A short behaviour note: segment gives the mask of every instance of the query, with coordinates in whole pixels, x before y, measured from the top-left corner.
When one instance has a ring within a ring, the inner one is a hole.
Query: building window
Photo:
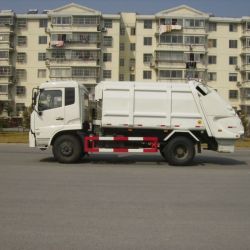
[[[202,45],[205,44],[205,37],[203,36],[185,36],[185,41],[184,39],[185,44],[195,44],[200,45],[198,44]]]
[[[39,26],[40,28],[47,27],[48,21],[47,19],[40,19],[39,22]]]
[[[53,77],[58,78],[67,78],[71,76],[71,70],[67,68],[51,68],[50,71],[50,77],[55,78]],[[74,67],[73,69],[72,67],[72,77],[73,75]]]
[[[125,63],[124,62],[124,58],[120,58],[120,62],[119,63],[120,67],[123,67]]]
[[[152,77],[152,71],[150,71],[144,70],[143,73],[143,79],[151,79]]]
[[[217,73],[215,72],[208,72],[208,81],[216,81],[217,79]]]
[[[229,40],[229,48],[237,48],[237,40]]]
[[[131,58],[129,64],[129,66],[134,68],[135,66],[135,58]]]
[[[67,25],[71,24],[71,17],[63,16],[65,17],[52,17],[52,24],[55,25]]]
[[[46,53],[38,53],[38,61],[45,61],[46,59]]]
[[[187,53],[183,54],[183,52],[179,51],[157,51],[156,54],[156,60],[157,60],[161,62],[181,62],[181,63],[185,61],[186,62],[194,61],[196,62],[200,61],[200,55],[198,54],[191,53]]]
[[[152,45],[152,37],[144,37],[144,44],[145,46],[149,46]]]
[[[104,27],[107,28],[112,28],[112,19],[104,19]]]
[[[152,29],[152,20],[144,20],[144,29]]]
[[[0,51],[0,60],[8,60],[9,58],[9,52],[7,51]]]
[[[130,49],[131,51],[135,51],[136,47],[135,43],[131,43],[130,45]]]
[[[246,25],[246,29],[249,30],[250,30],[250,22],[247,22]]]
[[[130,74],[130,81],[135,81],[135,75],[134,74]]]
[[[217,57],[215,56],[208,56],[208,64],[216,64],[217,62]]]
[[[97,70],[94,68],[88,68],[76,67],[72,67],[72,77],[79,78],[86,78],[90,79],[91,78],[96,78],[97,76]],[[70,69],[68,69],[67,70],[69,73],[66,74],[70,74]]]
[[[99,18],[95,16],[73,16],[73,25],[80,26],[94,26],[98,25],[99,22]],[[67,25],[71,24],[71,20],[70,17],[66,17],[65,23],[62,23],[63,25]],[[62,22],[64,21],[63,18],[65,17],[62,17]]]
[[[103,39],[103,46],[108,47],[112,47],[112,43],[113,39],[112,36],[104,36]]]
[[[151,54],[146,53],[144,54],[143,55],[143,61],[144,63],[148,63],[152,62],[153,55]]]
[[[244,45],[244,49],[245,47],[248,48],[250,47],[250,39],[248,38],[246,39],[245,40]]]
[[[22,52],[18,52],[20,53],[17,53],[17,62],[20,63],[26,63],[27,61],[27,57],[26,53]]]
[[[47,44],[47,36],[39,36],[39,44]]]
[[[124,51],[125,49],[125,44],[124,43],[120,43],[120,51]]]
[[[25,93],[25,87],[23,86],[16,86],[16,95],[24,95]]]
[[[46,69],[38,69],[37,73],[37,77],[40,78],[46,78]]]
[[[134,27],[133,26],[130,30],[130,35],[133,36],[136,34],[136,28]]]
[[[26,80],[27,76],[26,70],[24,69],[16,69],[16,76],[18,80]]]
[[[111,79],[112,75],[112,74],[111,70],[103,70],[103,78],[106,79]]]
[[[217,24],[215,23],[209,23],[208,28],[209,31],[216,31],[217,29]]]
[[[160,79],[182,79],[183,75],[183,74],[182,70],[160,70],[160,76],[159,74]]]
[[[229,56],[229,65],[237,65],[237,57],[235,56]]]
[[[8,94],[8,85],[6,84],[4,85],[0,85],[0,94]]]
[[[16,110],[17,112],[21,112],[25,111],[25,104],[23,103],[16,103]]]
[[[20,28],[26,28],[27,26],[27,20],[25,19],[17,19],[17,27]]]
[[[123,36],[125,35],[125,29],[126,28],[122,27],[120,29],[120,35]]]
[[[160,43],[173,44],[183,44],[183,36],[179,35],[172,35],[164,34],[160,36]]]
[[[183,26],[183,20],[182,18],[176,19],[178,18],[161,18],[160,21],[160,25],[178,25]]]
[[[237,73],[229,73],[229,81],[232,82],[236,82],[237,80]]]
[[[194,19],[186,19],[185,22],[185,27],[190,28],[201,28],[205,26],[205,22],[204,20]]]
[[[215,39],[208,39],[208,48],[216,48],[217,46],[217,40]]]
[[[103,62],[111,62],[112,60],[112,54],[110,53],[103,53]]]
[[[17,45],[20,46],[26,46],[27,44],[27,37],[25,36],[18,36],[17,39]]]
[[[124,74],[119,74],[119,81],[124,81]]]
[[[238,91],[236,90],[229,90],[229,99],[238,99]]]
[[[237,24],[230,23],[229,26],[229,32],[237,32]]]
[[[9,76],[11,73],[11,68],[7,66],[0,66],[0,76]]]
[[[7,25],[5,26],[9,25],[13,25],[13,17],[5,16],[1,16],[0,19],[0,26],[4,26]]]

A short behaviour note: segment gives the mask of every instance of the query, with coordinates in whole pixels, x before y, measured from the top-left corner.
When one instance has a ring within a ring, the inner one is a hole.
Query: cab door
[[[63,129],[64,125],[64,119],[65,115],[64,106],[64,88],[51,88],[49,89],[41,89],[40,92],[37,107],[37,111],[35,115],[35,132],[37,141],[37,145],[48,145],[50,138],[57,132]]]

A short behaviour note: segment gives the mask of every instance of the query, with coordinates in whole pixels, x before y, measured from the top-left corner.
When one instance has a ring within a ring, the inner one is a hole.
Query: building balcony
[[[181,69],[185,69],[187,68],[187,64],[190,65],[195,63],[195,69],[200,70],[204,70],[206,69],[206,65],[204,63],[200,62],[189,62],[182,60],[183,61],[178,60],[174,61],[176,60],[160,59],[156,59],[155,62],[151,63],[150,66],[152,67],[154,64],[156,68],[162,68]]]
[[[12,33],[14,30],[14,25],[6,24],[4,25],[0,25],[0,34],[3,33]]]
[[[10,63],[10,62],[9,58],[1,58],[0,61],[0,67],[3,66],[7,66],[7,67],[11,66]]]
[[[72,80],[76,81],[81,84],[97,84],[99,81],[99,76],[95,75],[97,76],[64,76],[66,77],[57,76],[59,77],[51,76],[50,77],[51,80],[57,80],[55,81],[61,80],[65,81],[66,80]]]
[[[191,45],[187,44],[169,43],[159,43],[157,49],[158,50],[166,51],[170,51],[174,50],[175,51],[179,51],[190,52],[191,49],[193,51],[191,52],[196,52],[205,53],[206,51],[206,45]]]
[[[81,40],[68,40],[66,41],[51,41],[48,49],[82,49],[84,48],[89,49],[93,49],[95,50],[100,48],[100,42],[99,40],[88,42]]]
[[[47,64],[51,65],[52,66],[73,66],[90,67],[99,67],[100,65],[100,59],[96,58],[95,59],[73,58],[67,58],[69,59],[63,58],[49,58]]]
[[[4,93],[0,92],[0,101],[10,101],[11,99],[11,97],[9,93]]]
[[[46,32],[51,34],[52,33],[69,32],[104,32],[98,29],[98,25],[82,26],[73,25],[67,26],[59,26],[53,25],[50,27],[46,28]]]
[[[242,50],[242,54],[249,54],[250,52],[250,47],[243,47]]]
[[[243,66],[239,69],[242,71],[250,71],[250,64],[246,64],[242,65]]]
[[[16,80],[14,76],[9,76],[3,77],[5,76],[0,76],[0,84],[10,84],[8,85],[13,84],[17,81]]]

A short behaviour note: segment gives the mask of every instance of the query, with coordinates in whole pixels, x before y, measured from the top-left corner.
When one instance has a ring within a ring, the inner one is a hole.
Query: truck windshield
[[[40,92],[38,104],[38,111],[42,111],[50,109],[59,108],[57,107],[62,107],[62,91],[60,90],[40,90]]]

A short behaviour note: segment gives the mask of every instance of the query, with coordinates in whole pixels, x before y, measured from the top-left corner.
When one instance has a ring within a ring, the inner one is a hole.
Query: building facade
[[[49,80],[63,80],[72,79],[84,84],[92,92],[98,82],[107,80],[111,81],[186,82],[190,79],[199,79],[215,89],[238,110],[242,110],[250,116],[250,17],[228,18],[216,17],[184,5],[149,15],[142,15],[134,13],[104,14],[98,11],[72,3],[56,9],[39,13],[34,9],[25,14],[16,14],[9,10],[1,10],[0,15],[0,117],[11,113],[15,115],[21,115],[22,111],[31,104],[32,89]]]

